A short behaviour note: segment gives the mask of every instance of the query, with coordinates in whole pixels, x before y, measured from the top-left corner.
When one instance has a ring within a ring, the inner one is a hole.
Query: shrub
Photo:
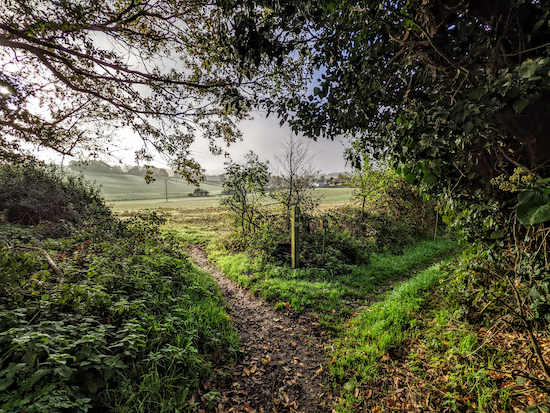
[[[40,224],[43,235],[47,237],[58,237],[68,235],[74,227],[91,218],[108,217],[110,213],[98,188],[86,181],[82,175],[78,176],[62,171],[59,166],[40,164],[9,165],[0,165],[0,213],[6,221],[27,226]]]

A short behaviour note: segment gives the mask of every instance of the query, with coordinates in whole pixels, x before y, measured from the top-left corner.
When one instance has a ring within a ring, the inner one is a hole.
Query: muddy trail
[[[225,277],[220,270],[210,264],[204,252],[200,247],[194,245],[189,247],[189,254],[198,266],[210,272],[217,282],[230,308],[229,313],[233,321],[234,326],[240,335],[244,356],[232,369],[232,374],[228,376],[224,382],[211,384],[209,390],[221,393],[221,401],[217,401],[213,410],[219,413],[232,412],[261,413],[265,412],[284,413],[296,413],[331,412],[334,401],[327,381],[325,347],[330,346],[327,333],[308,317],[288,311],[273,311],[272,306],[257,298]]]

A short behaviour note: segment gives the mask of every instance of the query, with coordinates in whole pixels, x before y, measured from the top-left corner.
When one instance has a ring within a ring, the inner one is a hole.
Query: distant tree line
[[[148,173],[146,167],[125,165],[112,165],[100,160],[78,161],[73,160],[69,164],[69,169],[78,172],[98,173],[115,174],[128,174],[143,177]],[[153,176],[162,178],[163,177],[169,177],[168,173],[165,169],[152,167],[151,169]]]

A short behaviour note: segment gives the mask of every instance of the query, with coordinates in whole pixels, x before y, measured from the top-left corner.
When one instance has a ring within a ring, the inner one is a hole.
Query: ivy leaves
[[[539,179],[536,186],[519,192],[517,196],[518,204],[516,211],[517,218],[524,226],[528,228],[534,225],[548,221],[550,221],[550,200],[549,196],[550,192],[550,186],[546,186],[546,184],[550,183],[550,178],[545,179]]]

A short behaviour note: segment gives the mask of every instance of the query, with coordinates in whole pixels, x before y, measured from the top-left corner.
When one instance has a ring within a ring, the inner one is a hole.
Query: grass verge
[[[343,391],[338,411],[345,412],[352,412],[367,394],[360,387],[377,379],[379,372],[379,364],[390,359],[388,351],[401,345],[405,337],[405,331],[413,319],[414,312],[418,310],[423,302],[426,295],[440,279],[447,274],[436,264],[412,278],[400,284],[384,295],[383,299],[374,303],[348,322],[346,328],[333,343],[332,358],[329,364],[331,373],[343,387]]]
[[[463,297],[464,281],[460,274],[459,264],[444,262],[431,267],[387,292],[382,299],[352,318],[332,344],[328,369],[335,380],[334,390],[339,396],[335,410],[339,413],[397,411],[480,412],[500,413],[518,411],[533,413],[550,411],[550,399],[528,343],[528,333],[509,328],[506,323],[476,316],[476,323],[470,323],[469,306]],[[550,345],[550,337],[541,334],[539,342],[543,349]]]
[[[276,303],[276,308],[292,308],[297,311],[307,311],[323,325],[333,329],[340,329],[343,321],[348,319],[359,309],[373,300],[392,283],[408,276],[416,271],[419,267],[431,264],[434,260],[456,248],[456,242],[450,239],[439,239],[435,241],[425,240],[407,248],[399,255],[393,255],[389,252],[372,255],[369,265],[359,265],[343,264],[330,268],[315,268],[293,269],[287,266],[279,266],[263,262],[261,257],[254,260],[243,254],[230,255],[218,244],[211,244],[208,248],[209,257],[218,265],[227,276],[243,287],[247,287],[254,293]]]

